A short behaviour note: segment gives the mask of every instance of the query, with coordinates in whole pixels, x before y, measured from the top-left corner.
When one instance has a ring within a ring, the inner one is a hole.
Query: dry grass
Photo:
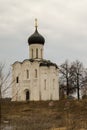
[[[64,127],[66,127],[66,130],[80,130],[80,128],[84,128],[84,130],[87,130],[87,100],[81,101],[69,101],[66,100],[62,101],[57,101],[53,102],[52,106],[49,106],[49,102],[48,101],[46,102],[9,102],[11,101],[7,102],[3,101],[1,104],[1,108],[2,122],[2,127],[8,126],[9,126],[10,130],[64,130],[63,126]],[[9,121],[6,123],[2,121],[4,121]],[[12,129],[10,128],[11,126],[12,128]],[[3,125],[4,123],[4,126]]]
[[[66,130],[66,127],[61,127],[59,128],[53,128],[50,130]]]

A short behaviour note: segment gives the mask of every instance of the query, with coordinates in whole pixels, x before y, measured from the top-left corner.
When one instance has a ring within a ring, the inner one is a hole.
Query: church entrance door
[[[30,98],[30,94],[28,89],[26,92],[26,100],[27,102]]]

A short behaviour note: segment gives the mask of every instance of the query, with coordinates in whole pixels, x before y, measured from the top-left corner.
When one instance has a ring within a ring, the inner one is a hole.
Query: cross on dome
[[[35,18],[35,26],[36,30],[38,26],[37,19],[38,18]]]

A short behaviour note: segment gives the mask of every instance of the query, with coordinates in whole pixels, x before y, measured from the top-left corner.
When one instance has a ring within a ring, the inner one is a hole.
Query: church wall
[[[43,66],[45,67],[41,67],[40,69],[41,73],[40,71],[41,77],[40,75],[41,80],[39,81],[41,81],[40,86],[41,84],[41,99],[44,100],[59,100],[59,95],[58,94],[59,90],[58,81],[58,76],[57,72],[58,72],[56,68],[54,67],[56,66],[52,67],[54,66],[50,67]]]
[[[21,76],[21,70],[20,72],[21,68],[21,64],[18,62],[17,62],[13,65],[12,72],[12,100],[14,101],[18,99],[18,95],[20,94],[18,94],[20,90],[20,86]],[[16,83],[16,81],[17,79],[15,78],[20,77],[18,78],[19,82],[20,83]]]
[[[55,66],[51,66],[50,69],[50,95],[51,95],[50,99],[55,100],[59,100],[59,90],[58,77],[58,70]]]
[[[33,65],[30,67],[32,67],[31,74],[32,75],[31,80],[31,91],[32,95],[31,96],[31,100],[39,100],[39,63],[37,61],[31,64]],[[37,73],[36,75],[36,71],[37,69]]]
[[[13,94],[11,95],[15,95],[13,99],[14,100],[26,100],[25,94],[26,96],[26,90],[29,90],[30,94],[30,100],[39,100],[39,66],[38,62],[33,62],[35,63],[28,61],[24,61],[21,65],[20,63],[20,68],[19,68],[17,63],[15,66],[12,67],[14,68],[13,73],[13,80],[15,80],[15,84],[13,86]],[[16,83],[16,77],[19,76],[19,83]],[[26,73],[27,75],[26,71],[29,70],[29,77],[27,80],[27,76]],[[37,77],[35,77],[35,70],[37,70]],[[16,95],[14,94],[17,93]]]
[[[49,71],[48,67],[44,66],[46,67],[42,67],[40,68],[41,74],[40,72],[41,76],[40,75],[41,80],[39,81],[41,81],[40,86],[41,84],[40,88],[41,86],[41,100],[49,100],[49,72],[47,71]]]
[[[26,60],[21,64],[22,63],[17,63],[14,65],[13,66],[13,78],[14,82],[13,87],[13,94],[12,94],[14,98],[11,100],[21,101],[25,101],[26,99],[26,90],[29,90],[30,94],[30,99],[31,101],[46,100],[58,100],[59,98],[59,94],[58,77],[58,69],[54,66],[47,67],[45,66],[42,67],[41,65],[39,68],[39,62],[37,61],[31,62],[27,60]],[[20,82],[16,83],[16,79],[17,75],[19,77],[19,81]],[[29,76],[27,79],[27,70],[29,70]],[[37,70],[37,75],[35,75],[35,70]]]

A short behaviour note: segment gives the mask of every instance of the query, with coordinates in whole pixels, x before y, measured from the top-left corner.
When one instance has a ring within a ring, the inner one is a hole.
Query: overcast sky
[[[43,35],[45,39],[44,54],[44,58],[52,61],[57,63],[59,65],[65,61],[67,59],[71,61],[73,61],[77,59],[81,61],[87,68],[87,0],[0,0],[0,61],[6,63],[8,67],[9,66],[16,61],[22,61],[29,58],[28,53],[28,45],[27,40],[29,36],[33,33],[35,29],[34,26],[34,19],[37,18],[38,20],[38,29],[39,33]]]

